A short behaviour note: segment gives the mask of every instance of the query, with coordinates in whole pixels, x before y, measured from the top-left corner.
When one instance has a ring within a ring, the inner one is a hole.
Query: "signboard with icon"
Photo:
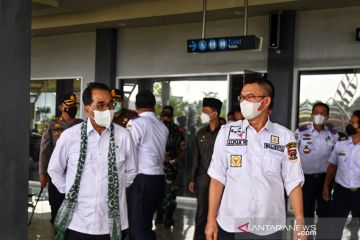
[[[244,36],[239,36],[227,37],[215,38],[197,39],[193,39],[187,40],[187,52],[190,53],[195,53],[195,52],[199,53],[210,52],[231,51],[236,50],[248,50],[257,49],[259,44],[259,39],[254,35],[248,35]]]

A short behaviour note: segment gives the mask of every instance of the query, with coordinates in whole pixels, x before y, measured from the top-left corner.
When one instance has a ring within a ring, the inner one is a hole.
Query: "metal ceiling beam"
[[[32,0],[33,3],[36,3],[52,7],[58,7],[59,5],[59,0]]]

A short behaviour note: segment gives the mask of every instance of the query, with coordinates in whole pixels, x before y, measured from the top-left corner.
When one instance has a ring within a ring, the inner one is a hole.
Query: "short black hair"
[[[234,116],[235,112],[233,109],[232,111],[228,112],[227,115],[228,116]]]
[[[145,91],[140,91],[136,96],[136,100],[135,104],[137,108],[151,108],[155,106],[156,102],[156,100],[154,94],[149,90],[143,90]]]
[[[82,100],[84,105],[89,105],[93,102],[92,95],[92,90],[95,89],[100,89],[108,91],[110,94],[110,90],[109,87],[105,84],[97,82],[89,82],[87,86],[83,92],[82,96]]]
[[[330,109],[328,105],[322,102],[317,102],[313,105],[312,109],[312,113],[313,113],[316,107],[320,106],[325,108],[328,116],[329,116]]]
[[[275,90],[273,85],[268,79],[262,78],[254,78],[256,79],[252,79],[245,82],[244,85],[248,84],[252,84],[255,83],[261,86],[264,91],[265,89],[265,95],[270,97],[271,99],[271,101],[269,107],[270,111],[273,107],[275,94]]]
[[[172,106],[168,105],[167,105],[163,107],[162,110],[161,114],[164,118],[166,116],[169,117],[173,117],[174,115],[174,110]]]
[[[353,111],[353,116],[359,117],[358,118],[358,123],[360,126],[360,110],[357,110]]]

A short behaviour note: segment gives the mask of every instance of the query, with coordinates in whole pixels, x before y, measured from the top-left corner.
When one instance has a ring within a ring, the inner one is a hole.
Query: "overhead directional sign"
[[[187,49],[188,53],[192,53],[196,52],[200,53],[209,52],[230,51],[237,50],[246,50],[257,49],[259,44],[259,39],[254,35],[248,35],[244,36],[240,36],[226,37],[215,38],[197,39],[193,39],[187,40]]]

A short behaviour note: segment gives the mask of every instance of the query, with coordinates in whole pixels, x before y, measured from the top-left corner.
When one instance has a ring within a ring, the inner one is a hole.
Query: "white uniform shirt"
[[[305,174],[311,174],[326,173],[328,165],[328,161],[335,144],[339,137],[336,131],[326,126],[324,129],[319,132],[315,129],[312,123],[307,125],[301,126],[295,131],[295,137],[297,140],[301,162],[302,167]]]
[[[332,164],[337,165],[337,170],[335,180],[335,182],[341,185],[346,188],[360,188],[360,142],[354,145],[350,136],[347,140],[337,142],[331,154],[329,161]]]
[[[94,129],[89,119],[88,121],[87,131],[88,137],[88,141],[86,157],[81,179],[78,198],[73,217],[68,227],[69,229],[83,233],[96,235],[105,234],[109,234],[108,213],[108,153],[110,138],[110,129],[105,129],[101,136]],[[52,155],[48,168],[48,172],[54,184],[61,193],[68,193],[75,179],[80,152],[81,132],[81,123],[64,131],[58,141]],[[137,165],[135,147],[129,132],[124,128],[114,123],[116,163],[119,179],[119,202],[121,221],[121,229],[128,229],[128,220],[126,198],[125,191],[126,187],[130,186],[137,173]]]
[[[131,120],[128,122],[127,127],[130,131],[136,147],[139,165],[139,173],[150,175],[164,175],[163,164],[165,156],[166,145],[168,134],[168,130],[166,126],[159,120],[158,120],[153,112],[144,112],[140,114],[139,113],[139,117]]]
[[[257,133],[255,129],[249,125],[247,120],[240,121],[222,126],[215,143],[214,151],[208,173],[210,177],[219,181],[225,186],[217,216],[217,221],[221,228],[228,232],[243,232],[244,229],[249,232],[259,235],[267,235],[275,232],[281,229],[268,228],[260,229],[264,225],[284,225],[286,216],[284,187],[288,195],[296,187],[304,182],[304,178],[293,133],[280,125],[272,123],[268,120],[264,128]]]

